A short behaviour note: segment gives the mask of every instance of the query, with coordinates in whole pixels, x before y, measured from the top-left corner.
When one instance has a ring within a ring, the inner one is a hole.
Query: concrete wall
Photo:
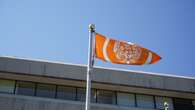
[[[84,102],[74,101],[69,101],[54,99],[40,98],[36,97],[24,96],[4,94],[0,94],[0,110],[84,110]],[[153,110],[155,109],[151,109],[135,108],[125,107],[113,105],[99,104],[92,104],[92,109],[90,110]]]

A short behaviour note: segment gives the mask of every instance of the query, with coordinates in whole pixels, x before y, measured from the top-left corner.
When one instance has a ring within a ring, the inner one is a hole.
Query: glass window
[[[153,96],[145,95],[136,95],[137,102],[137,106],[143,108],[154,108],[154,101]]]
[[[117,95],[117,101],[118,105],[125,106],[129,106],[134,107],[135,105],[135,95],[133,94],[126,93],[122,93],[118,92]]]
[[[8,80],[0,79],[0,92],[9,93],[14,93],[15,83],[16,82],[12,80]]]
[[[107,104],[116,104],[116,97],[115,92],[111,91],[99,90],[97,92],[97,101],[98,103]]]
[[[85,98],[86,95],[85,90],[84,88],[77,88],[77,100],[81,101],[85,101],[86,96]]]
[[[193,109],[194,110],[195,110],[195,101],[192,101]]]
[[[76,88],[74,87],[68,87],[62,86],[58,86],[57,89],[57,98],[62,99],[71,100],[75,100],[76,98]]]
[[[55,97],[55,90],[56,86],[55,85],[43,84],[37,84],[37,87],[36,96],[42,97],[46,97],[53,98]]]
[[[174,109],[177,110],[192,110],[193,108],[192,104],[192,100],[190,99],[176,98],[174,98]]]
[[[86,97],[86,89],[82,88],[77,88],[77,100],[81,101],[85,101]],[[96,93],[95,89],[92,89],[91,94],[91,102],[96,102]]]
[[[163,97],[156,96],[155,98],[156,102],[156,108],[162,110],[164,110],[164,103],[167,102],[169,106],[169,110],[174,110],[173,107],[173,103],[171,98]]]
[[[17,80],[16,90],[16,94],[26,95],[33,96],[35,91],[35,83],[30,82],[18,81]]]
[[[91,102],[96,103],[97,95],[96,91],[97,92],[95,89],[92,89],[91,94]]]

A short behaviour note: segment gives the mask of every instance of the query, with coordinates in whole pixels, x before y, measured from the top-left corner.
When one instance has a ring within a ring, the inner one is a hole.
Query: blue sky
[[[118,65],[104,62],[97,59],[95,65],[106,67],[119,68],[123,69],[145,71],[179,75],[188,76],[195,76],[195,0],[0,0],[0,56],[13,56],[25,58],[41,59],[55,61],[59,61],[67,63],[87,64],[88,34],[88,25],[93,22],[96,26],[96,31],[104,35],[112,38],[134,42],[155,52],[162,56],[162,60],[155,65],[137,66]]]

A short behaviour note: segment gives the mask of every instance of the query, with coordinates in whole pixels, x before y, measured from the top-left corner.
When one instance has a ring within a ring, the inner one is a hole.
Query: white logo
[[[116,41],[114,45],[114,46],[113,50],[116,55],[117,58],[123,62],[128,63],[126,64],[133,63],[134,63],[140,58],[141,54],[141,48],[137,45],[133,44],[129,44],[125,42]]]

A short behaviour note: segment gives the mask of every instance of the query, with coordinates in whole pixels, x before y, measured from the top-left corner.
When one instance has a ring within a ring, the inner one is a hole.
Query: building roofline
[[[195,80],[195,77],[191,77],[179,75],[176,75],[164,73],[149,72],[144,71],[134,70],[123,69],[117,68],[113,68],[105,67],[107,68],[99,66],[94,66],[97,68],[109,70],[118,71],[131,72],[145,74],[159,76],[169,77],[178,78],[192,79]]]
[[[182,78],[195,80],[195,77],[184,76],[180,75],[176,75],[164,73],[148,72],[144,71],[134,70],[123,69],[117,68],[113,68],[98,66],[93,66],[96,68],[107,70],[115,71],[128,72],[138,73],[139,75],[139,73],[144,74],[152,75],[157,76],[169,77],[178,78]],[[6,58],[19,60],[32,61],[46,63],[52,63],[66,65],[79,66],[83,67],[87,67],[87,65],[85,64],[79,64],[69,63],[58,61],[54,61],[42,59],[28,58],[21,57],[9,56],[0,56],[0,58]]]

